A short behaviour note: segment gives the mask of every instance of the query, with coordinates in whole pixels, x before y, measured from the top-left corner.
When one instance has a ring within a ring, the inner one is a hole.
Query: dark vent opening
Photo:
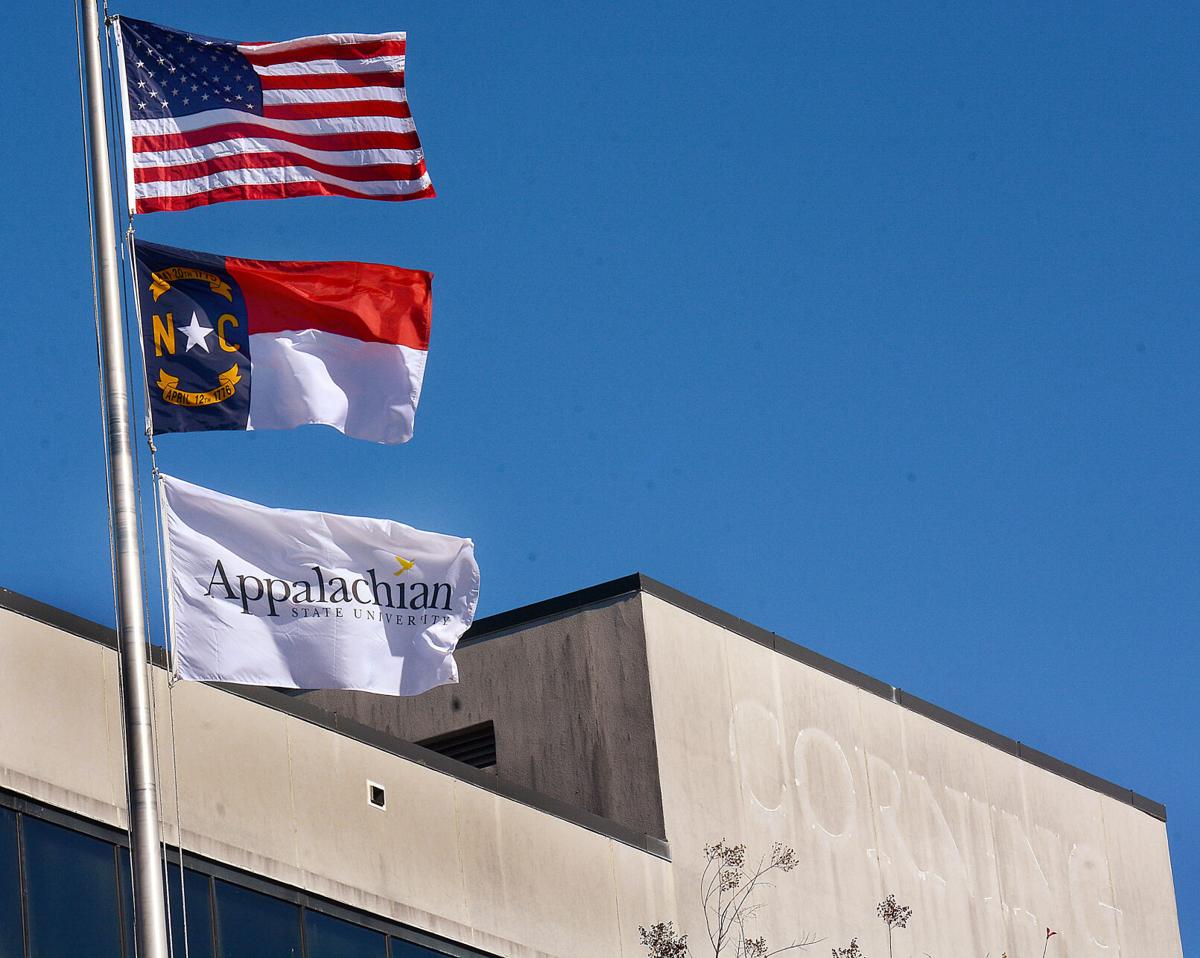
[[[478,769],[494,768],[497,764],[495,731],[493,721],[487,721],[469,727],[432,737],[415,743],[449,758],[472,766]]]

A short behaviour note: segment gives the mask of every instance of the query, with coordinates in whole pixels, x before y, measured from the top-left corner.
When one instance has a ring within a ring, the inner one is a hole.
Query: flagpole
[[[94,0],[81,0],[92,202],[95,216],[94,244],[99,275],[100,357],[104,388],[104,411],[116,610],[118,660],[121,672],[136,949],[137,958],[169,958],[147,660],[147,648],[128,384],[126,376],[124,319],[122,311],[116,230],[114,221],[102,65],[102,28]]]

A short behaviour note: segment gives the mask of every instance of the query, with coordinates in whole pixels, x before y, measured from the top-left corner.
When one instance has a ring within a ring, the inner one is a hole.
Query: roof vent
[[[478,769],[492,768],[496,766],[496,744],[494,724],[491,720],[433,737],[414,743],[449,758],[472,766]]]

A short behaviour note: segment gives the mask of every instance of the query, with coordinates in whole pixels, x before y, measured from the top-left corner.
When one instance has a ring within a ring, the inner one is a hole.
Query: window
[[[119,846],[116,850],[118,873],[119,891],[121,898],[121,908],[123,944],[123,955],[133,956],[136,949],[135,941],[134,912],[132,887],[130,853],[128,849]]]
[[[189,958],[213,958],[211,905],[209,892],[210,878],[190,869],[185,869],[185,896],[181,895],[179,866],[175,864],[166,869],[168,894],[167,904],[172,953],[179,956],[184,955],[185,906],[186,910],[187,950]],[[119,846],[116,850],[117,855],[124,924],[124,955],[133,958],[135,951],[135,936],[129,850]]]
[[[16,815],[7,809],[0,808],[0,958],[23,958],[24,951],[20,894]]]
[[[301,955],[300,908],[296,905],[218,879],[215,883],[218,953],[223,958],[297,958]]]
[[[186,925],[187,953],[190,958],[213,958],[212,916],[210,894],[210,878],[191,869],[185,869],[183,890],[186,894],[181,894],[179,865],[175,863],[167,867],[168,910],[172,955],[184,956],[184,930]],[[125,921],[125,955],[131,958],[134,954],[135,933],[132,921],[132,894],[129,873],[129,852],[123,848],[117,848]]]
[[[434,951],[411,942],[393,938],[391,942],[391,958],[446,958],[443,952]]]
[[[122,958],[121,910],[117,888],[116,847],[112,844],[25,814],[22,821],[25,852],[25,876],[27,885],[29,958],[59,958],[70,955],[87,955],[91,958]]]
[[[308,958],[386,958],[387,941],[383,934],[306,908],[304,916],[305,944]]]
[[[180,871],[178,864],[168,867],[169,904],[173,955],[180,956],[185,955],[184,942],[185,912],[186,907],[186,952],[190,958],[213,958],[213,935],[210,890],[211,881],[207,876],[190,869],[185,869],[181,894]]]
[[[39,811],[27,811],[0,790],[0,958],[59,958],[85,955],[89,958],[134,958],[134,934],[129,852],[117,830],[81,821],[77,826],[48,821]],[[189,958],[446,958],[432,937],[414,933],[434,947],[412,943],[402,926],[363,915],[359,924],[355,912],[332,903],[322,903],[290,889],[261,880],[244,878],[263,891],[245,887],[239,874],[218,864],[187,858],[195,867],[180,868],[177,861],[166,870],[171,941],[175,956],[183,955],[185,934]],[[66,823],[70,819],[47,809],[44,814]]]

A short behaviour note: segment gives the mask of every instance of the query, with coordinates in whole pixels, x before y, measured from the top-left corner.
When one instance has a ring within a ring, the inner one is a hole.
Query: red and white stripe
[[[349,336],[320,329],[251,332],[249,346],[252,362],[252,382],[247,430],[288,429],[311,424],[328,425],[351,437],[379,443],[403,443],[412,438],[428,351],[399,343],[368,342]]]
[[[252,66],[263,87],[263,113],[224,108],[174,118],[133,120],[125,115],[129,194],[134,212],[178,210],[235,199],[269,199],[317,195],[332,195],[395,201],[435,196],[404,90],[405,33],[331,34],[272,43],[237,45]]]
[[[374,264],[263,261],[226,257],[225,267],[244,297],[251,371],[248,429],[289,429],[308,424],[326,424],[352,437],[383,443],[407,442],[412,436],[429,346],[432,276],[427,272]]]

